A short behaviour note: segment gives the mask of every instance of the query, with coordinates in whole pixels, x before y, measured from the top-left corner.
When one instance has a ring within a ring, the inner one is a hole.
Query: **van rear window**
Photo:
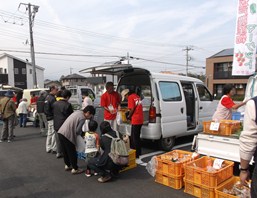
[[[181,101],[182,99],[181,93],[180,90],[178,83],[174,82],[159,82],[160,91],[161,93],[161,97],[163,101]]]

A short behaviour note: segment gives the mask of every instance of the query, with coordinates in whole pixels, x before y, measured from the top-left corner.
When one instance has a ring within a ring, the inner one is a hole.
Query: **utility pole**
[[[34,24],[34,21],[35,15],[38,11],[39,6],[30,4],[31,3],[25,4],[26,3],[21,3],[20,2],[19,7],[22,5],[26,6],[26,10],[28,10],[29,18],[29,23],[30,41],[30,46],[31,58],[32,68],[33,84],[34,88],[37,88],[37,84],[36,71],[35,56],[34,47],[33,34],[33,30],[32,28]],[[31,10],[31,7],[33,7],[33,10]]]
[[[127,52],[127,60],[129,65],[129,58],[130,60],[129,53],[129,52]]]
[[[192,50],[194,50],[188,46],[184,49],[182,50],[185,51],[186,51],[186,76],[188,76],[188,64],[191,59],[191,57],[189,55],[189,51]]]
[[[70,68],[70,74],[72,74],[72,72],[73,68],[71,66]]]

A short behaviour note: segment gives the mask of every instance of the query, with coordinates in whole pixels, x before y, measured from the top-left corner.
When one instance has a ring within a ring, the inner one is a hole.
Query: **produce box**
[[[215,189],[216,194],[216,198],[237,198],[238,196],[243,197],[250,197],[248,196],[239,196],[242,195],[242,192],[248,194],[246,193],[250,193],[250,189],[246,187],[244,187],[240,189],[235,186],[236,183],[240,181],[240,178],[234,176],[221,184],[220,186]]]
[[[205,156],[194,161],[186,164],[185,167],[185,178],[187,182],[190,182],[195,185],[200,185],[204,187],[211,188],[217,187],[220,184],[233,176],[233,170],[234,162],[224,160],[222,168],[221,168],[217,170],[216,169],[208,170],[207,166],[212,166],[213,162],[214,162],[215,158],[213,158]]]
[[[127,108],[122,108],[124,109],[120,109],[119,111],[121,115],[122,121],[124,123],[128,123],[129,122],[126,118],[125,113],[127,110]]]
[[[214,122],[212,121],[203,121],[203,132],[208,134],[219,135],[229,136],[234,133],[236,133],[239,129],[240,131],[241,123],[242,122],[235,120],[221,120],[220,123],[219,128],[216,132],[215,130],[210,130],[211,122]]]
[[[132,149],[130,149],[129,152],[129,162],[128,166],[120,171],[121,172],[128,170],[129,170],[136,167],[137,166],[136,161],[136,150]]]
[[[196,185],[189,181],[188,182],[185,178],[185,185],[184,192],[188,194],[192,195],[196,197],[207,198],[215,198],[215,188],[210,188],[200,185]]]
[[[191,152],[179,150],[174,150],[161,155],[160,155],[156,157],[158,163],[157,167],[157,171],[161,174],[164,174],[169,176],[170,177],[176,177],[183,176],[184,174],[184,164],[192,161],[192,155],[193,153]],[[174,162],[174,158],[176,158],[179,160],[175,161]],[[198,158],[199,156],[198,154],[194,159]]]
[[[175,189],[181,189],[184,185],[183,176],[176,177],[172,177],[161,173],[157,171],[156,174],[155,178],[155,182],[168,186]]]

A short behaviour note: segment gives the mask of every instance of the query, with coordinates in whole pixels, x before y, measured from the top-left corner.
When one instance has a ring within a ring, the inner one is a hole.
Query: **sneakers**
[[[9,140],[8,139],[8,143],[11,143],[13,141]]]
[[[111,178],[112,177],[108,175],[108,176],[98,178],[98,182],[103,183],[104,183],[110,180]]]
[[[66,165],[65,166],[65,171],[70,171],[72,168]]]
[[[91,177],[92,176],[90,170],[86,170],[85,176],[87,177]]]
[[[83,172],[83,170],[78,168],[77,170],[73,169],[72,168],[71,172],[73,175],[78,174],[84,173]]]
[[[97,176],[99,174],[96,172],[94,172],[94,176]]]
[[[56,156],[56,158],[62,158],[63,157],[62,153],[57,153]]]
[[[1,143],[3,143],[5,141],[1,139],[0,142]]]

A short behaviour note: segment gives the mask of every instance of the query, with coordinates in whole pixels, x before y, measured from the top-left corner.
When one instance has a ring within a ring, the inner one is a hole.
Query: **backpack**
[[[125,166],[128,165],[129,161],[129,156],[125,143],[120,137],[118,132],[116,130],[116,135],[117,137],[115,138],[108,134],[104,134],[104,136],[105,136],[112,139],[111,145],[111,149],[109,155],[109,156],[112,160],[114,164],[119,165]]]

